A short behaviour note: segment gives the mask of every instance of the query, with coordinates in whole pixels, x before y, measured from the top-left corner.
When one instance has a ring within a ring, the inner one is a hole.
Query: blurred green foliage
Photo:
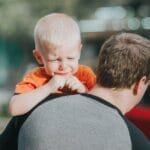
[[[36,22],[40,17],[53,12],[63,12],[73,16],[76,16],[77,19],[81,19],[84,15],[84,17],[89,15],[96,6],[99,7],[100,3],[97,5],[96,0],[91,1],[83,0],[54,0],[56,1],[48,0],[37,0],[39,1],[31,0],[4,0],[0,0],[0,32],[1,36],[6,37],[14,37],[12,38],[21,37],[28,38],[33,36],[33,29]]]
[[[14,39],[19,37],[20,38],[26,39],[34,37],[33,36],[33,29],[35,25],[35,24],[40,17],[53,12],[62,12],[75,17],[78,20],[90,18],[94,13],[96,9],[100,7],[111,6],[118,6],[116,5],[125,6],[131,6],[135,8],[140,7],[141,4],[148,5],[150,4],[150,0],[142,0],[144,1],[138,0],[124,0],[120,1],[116,0],[107,0],[103,1],[91,0],[43,0],[34,1],[36,0],[0,0],[0,35],[4,38],[12,38]]]

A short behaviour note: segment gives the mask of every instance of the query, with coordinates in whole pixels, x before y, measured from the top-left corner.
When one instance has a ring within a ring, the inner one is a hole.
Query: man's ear
[[[143,76],[140,80],[136,82],[133,89],[133,93],[136,95],[136,94],[145,92],[146,89],[148,85],[146,83],[146,78],[147,80],[146,76]]]
[[[38,63],[41,65],[43,64],[42,56],[41,55],[39,51],[35,49],[33,51],[33,55]]]

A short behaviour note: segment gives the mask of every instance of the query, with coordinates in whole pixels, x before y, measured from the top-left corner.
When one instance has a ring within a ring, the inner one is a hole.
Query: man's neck
[[[134,105],[135,104],[131,104],[132,98],[131,90],[129,89],[119,89],[107,88],[101,87],[96,85],[90,92],[87,93],[103,98],[106,101],[112,104],[118,108],[122,113],[123,114],[127,113]]]

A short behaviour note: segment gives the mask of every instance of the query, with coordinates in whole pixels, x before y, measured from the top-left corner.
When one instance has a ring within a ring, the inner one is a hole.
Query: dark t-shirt
[[[48,97],[31,110],[31,111],[24,115],[12,118],[12,119],[0,137],[0,150],[18,150],[16,149],[23,150],[29,149],[36,150],[50,150],[48,149],[56,150],[60,149],[71,150],[100,150],[98,149],[107,150],[118,150],[122,149],[127,150],[150,150],[150,143],[140,131],[129,121],[121,114],[120,110],[113,105],[98,97],[88,94],[65,95],[55,94]]]

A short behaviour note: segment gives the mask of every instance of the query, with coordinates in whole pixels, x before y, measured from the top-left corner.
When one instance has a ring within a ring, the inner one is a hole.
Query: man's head
[[[122,34],[118,34],[111,37],[105,42],[100,51],[99,60],[97,68],[97,84],[101,86],[106,88],[121,89],[127,88],[128,89],[132,87],[134,84],[134,89],[137,93],[136,89],[143,88],[143,92],[147,86],[149,81],[150,81],[150,41],[147,39],[140,36],[136,34],[128,33],[120,33]]]
[[[71,17],[61,13],[54,13],[49,15],[48,15],[41,18],[37,23],[35,27],[34,33],[35,45],[35,49],[37,49],[33,51],[34,55],[39,63],[44,65],[45,68],[48,74],[71,74],[76,72],[78,67],[78,61],[80,57],[80,51],[82,46],[81,43],[80,30],[78,25],[75,20],[71,18]]]

